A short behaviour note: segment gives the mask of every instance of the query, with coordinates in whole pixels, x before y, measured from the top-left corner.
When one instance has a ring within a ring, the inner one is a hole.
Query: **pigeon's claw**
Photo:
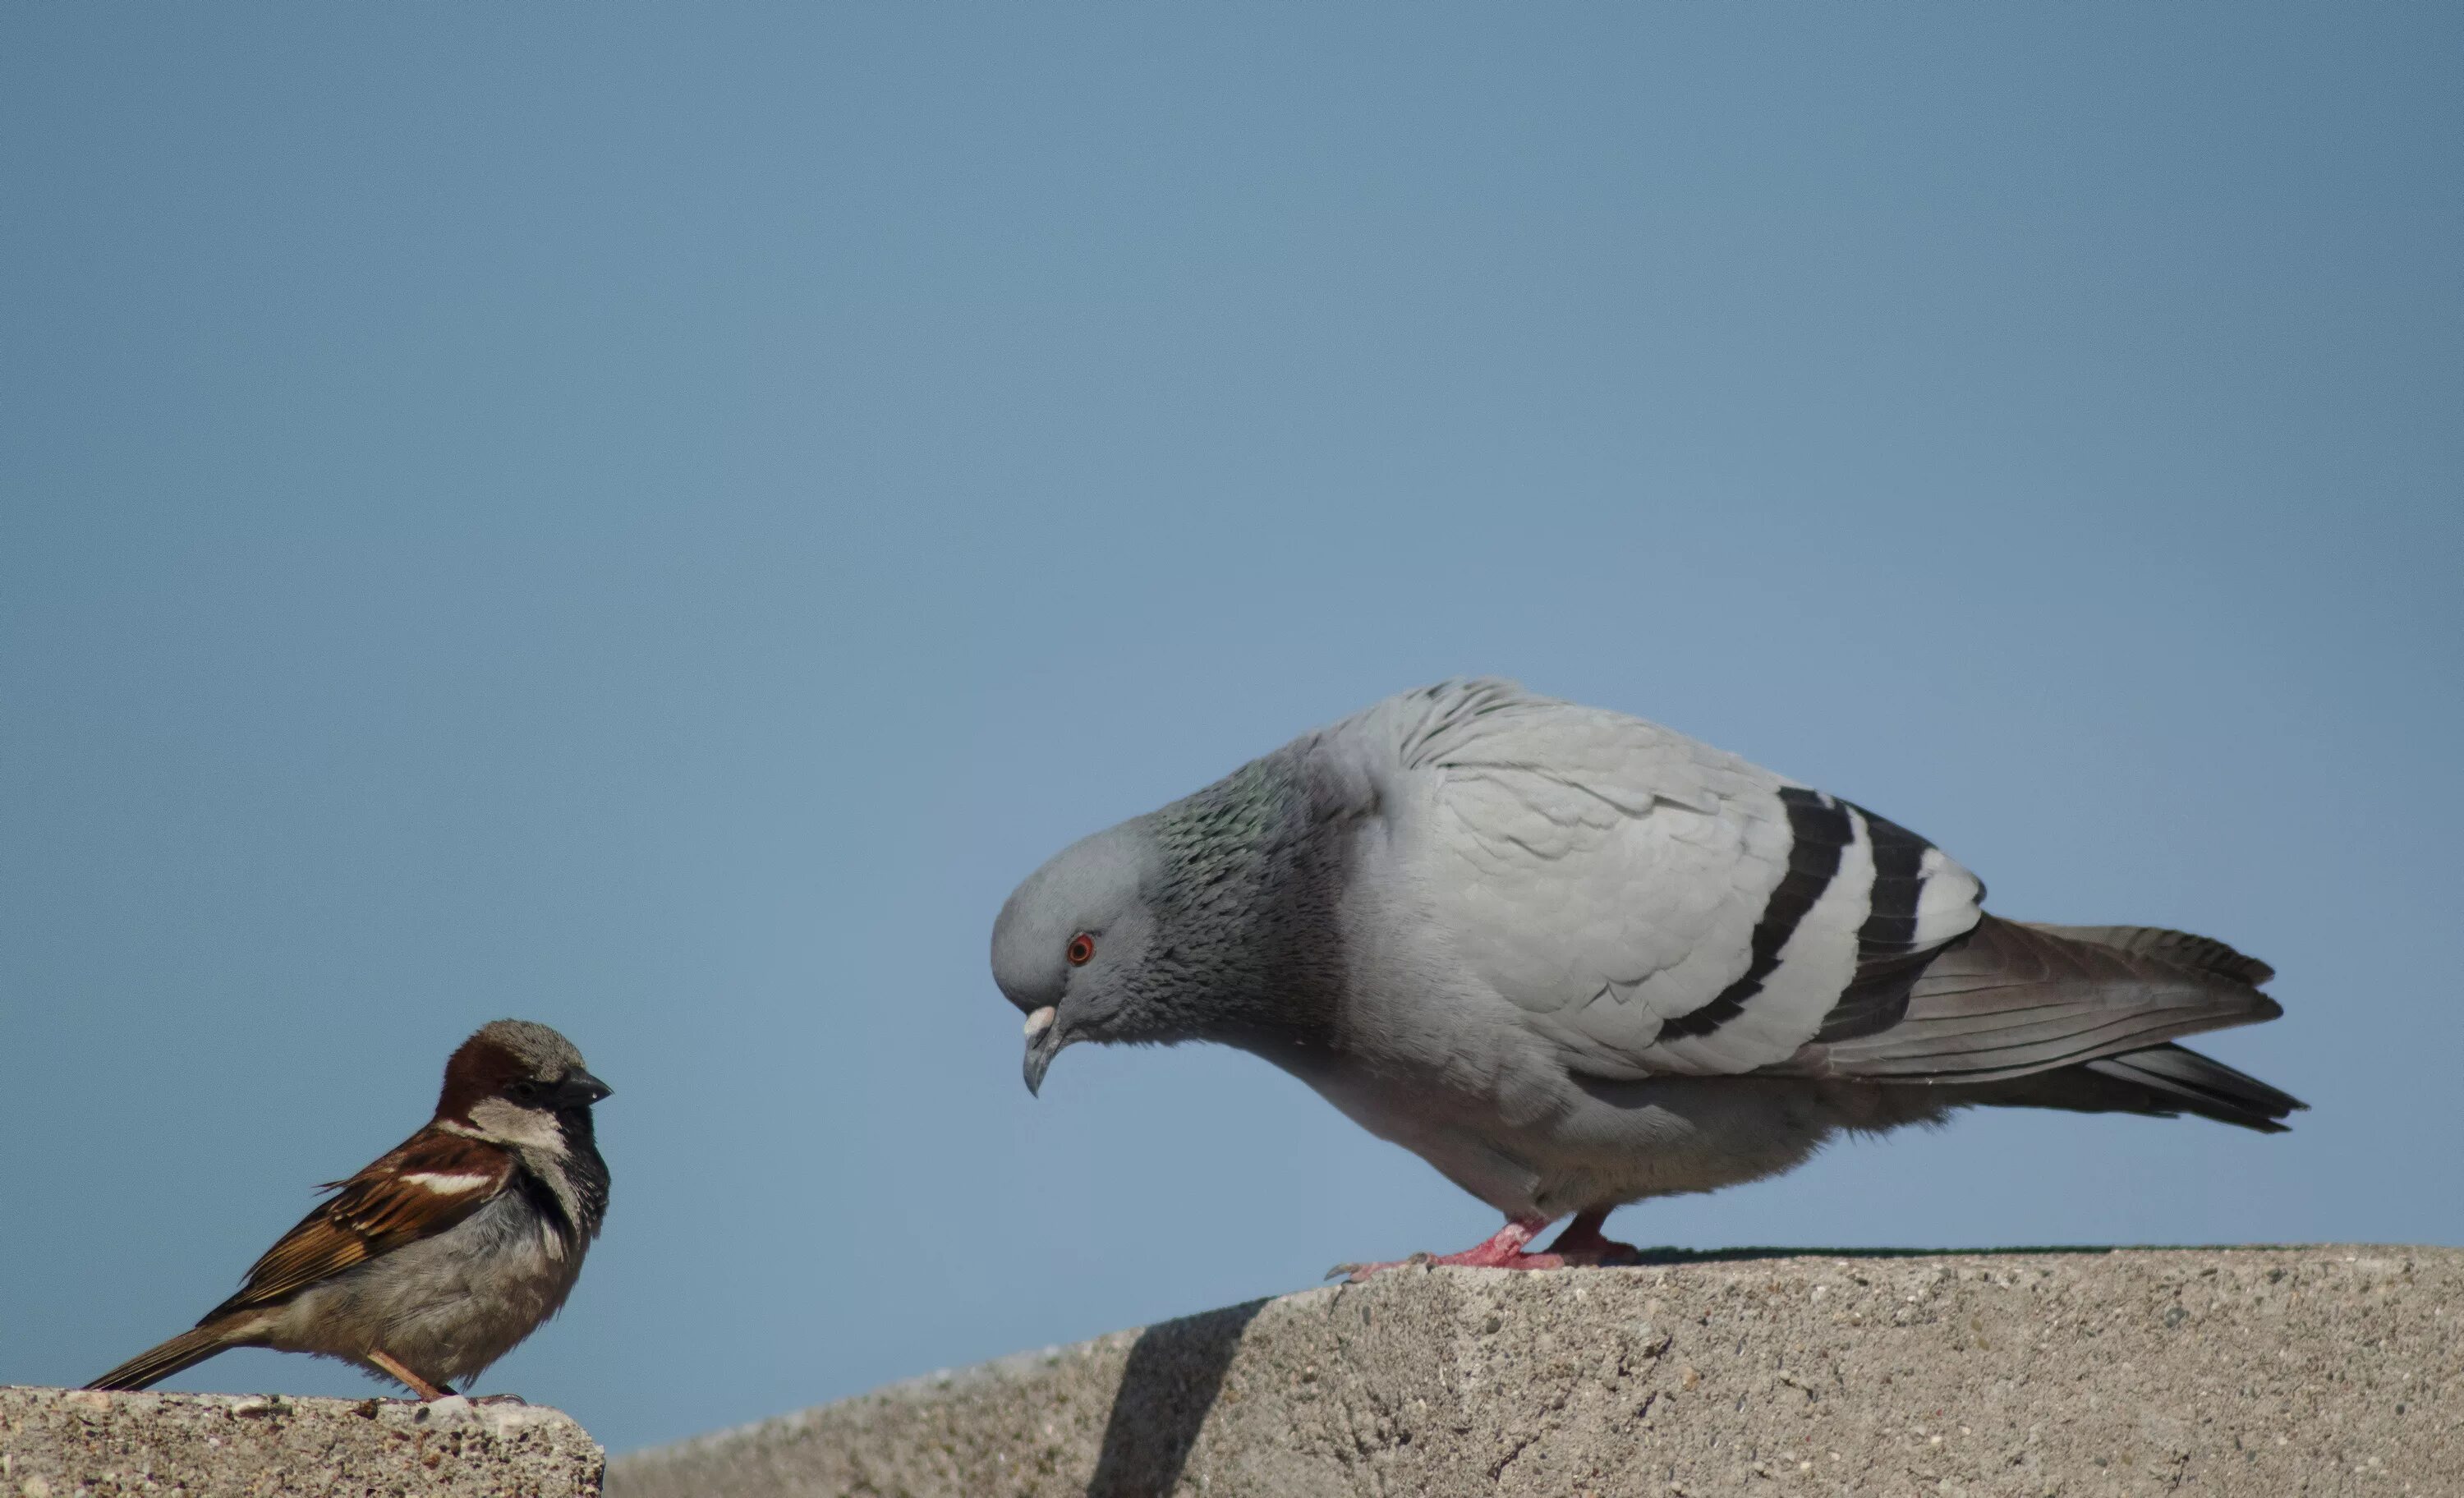
[[[1607,1208],[1578,1214],[1545,1250],[1547,1254],[1559,1257],[1571,1265],[1585,1267],[1631,1266],[1644,1262],[1642,1252],[1634,1245],[1605,1238],[1600,1229],[1608,1214]]]
[[[1358,1284],[1380,1272],[1408,1266],[1486,1267],[1526,1270],[1572,1267],[1594,1262],[1581,1255],[1571,1256],[1554,1251],[1528,1253],[1523,1248],[1548,1224],[1549,1218],[1513,1219],[1491,1238],[1470,1249],[1442,1256],[1420,1252],[1399,1261],[1338,1265],[1328,1276],[1343,1275],[1348,1283]]]

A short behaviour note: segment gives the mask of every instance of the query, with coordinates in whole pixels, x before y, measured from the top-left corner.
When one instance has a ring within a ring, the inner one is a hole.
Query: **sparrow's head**
[[[555,1029],[530,1022],[503,1019],[482,1027],[458,1048],[448,1064],[436,1116],[484,1140],[562,1156],[574,1144],[591,1138],[590,1108],[612,1091],[587,1069],[578,1049]]]
[[[1027,1016],[1024,1080],[1035,1092],[1055,1054],[1072,1042],[1161,1039],[1145,1032],[1142,986],[1157,927],[1152,895],[1164,857],[1142,818],[1083,840],[1053,857],[1014,891],[998,917],[990,948],[994,977],[1004,995]]]

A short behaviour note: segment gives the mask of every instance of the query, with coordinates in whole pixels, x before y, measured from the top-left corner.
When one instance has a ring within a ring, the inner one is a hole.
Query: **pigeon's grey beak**
[[[1041,1083],[1052,1060],[1062,1046],[1057,1011],[1054,1006],[1048,1005],[1036,1010],[1027,1017],[1024,1027],[1026,1041],[1023,1064],[1023,1079],[1031,1095],[1039,1095]]]

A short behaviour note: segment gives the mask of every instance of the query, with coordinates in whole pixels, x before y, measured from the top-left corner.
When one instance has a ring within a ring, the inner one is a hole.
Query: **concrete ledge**
[[[449,1399],[427,1405],[400,1400],[103,1393],[0,1386],[0,1498],[70,1498],[74,1495],[176,1493],[197,1498],[271,1494],[420,1495],[431,1498],[597,1498],[605,1453],[576,1422],[554,1409]]]
[[[1357,1287],[1311,1290],[893,1387],[859,1399],[620,1459],[608,1473],[610,1498],[770,1498],[774,1495],[1278,1495],[1966,1494],[2464,1494],[2464,1250],[2372,1247],[1862,1256],[1771,1251],[1683,1260],[1639,1269],[1549,1273],[1409,1269]]]

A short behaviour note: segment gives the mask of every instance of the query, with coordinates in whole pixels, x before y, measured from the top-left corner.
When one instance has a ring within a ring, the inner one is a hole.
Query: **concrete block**
[[[73,1498],[77,1495],[181,1494],[187,1498],[235,1498],[288,1494],[446,1498],[598,1498],[605,1453],[576,1422],[554,1409],[451,1399],[425,1405],[404,1400],[85,1392],[45,1388],[0,1387],[0,1498]]]
[[[846,1494],[965,1498],[1429,1495],[1925,1494],[1931,1498],[2275,1493],[2464,1495],[2464,1250],[2368,1247],[1840,1256],[1816,1252],[1738,1252],[1628,1269],[1541,1273],[1413,1268],[905,1383],[843,1402],[621,1458],[607,1477],[610,1498],[775,1498]]]

